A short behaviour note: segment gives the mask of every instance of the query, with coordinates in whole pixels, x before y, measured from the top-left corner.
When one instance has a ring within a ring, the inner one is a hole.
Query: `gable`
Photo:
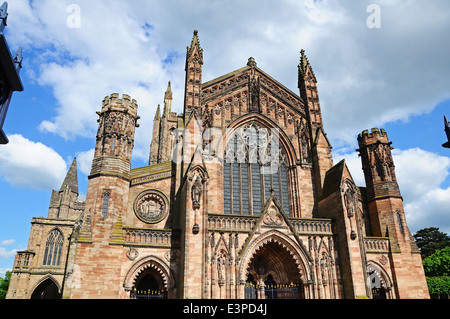
[[[238,253],[240,259],[251,242],[257,238],[262,234],[268,233],[275,231],[286,236],[294,236],[295,241],[307,257],[311,260],[311,257],[308,252],[302,241],[299,237],[292,224],[274,194],[271,194],[256,222]]]
[[[326,174],[323,187],[323,192],[321,198],[322,199],[326,198],[333,193],[342,189],[343,187],[343,182],[348,179],[353,185],[353,179],[344,159],[343,159],[329,170]]]
[[[249,65],[202,84],[202,88],[201,103],[202,107],[209,106],[217,115],[232,108],[232,114],[245,114],[252,110],[255,96],[260,107],[259,112],[277,117],[285,113],[288,120],[292,121],[299,116],[306,117],[305,104],[301,97],[293,92],[259,68],[249,62]]]

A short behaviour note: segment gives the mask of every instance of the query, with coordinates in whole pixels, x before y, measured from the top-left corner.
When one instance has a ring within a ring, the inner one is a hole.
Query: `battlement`
[[[123,111],[132,113],[135,117],[137,115],[137,111],[138,105],[136,100],[131,98],[128,94],[123,94],[121,99],[119,94],[118,93],[114,93],[110,95],[105,97],[102,102],[102,112],[104,112],[111,109],[123,110]]]
[[[390,143],[386,132],[384,129],[372,128],[370,133],[369,134],[369,130],[365,130],[361,133],[358,136],[358,141],[360,145],[367,145],[376,143],[380,142],[383,143]]]

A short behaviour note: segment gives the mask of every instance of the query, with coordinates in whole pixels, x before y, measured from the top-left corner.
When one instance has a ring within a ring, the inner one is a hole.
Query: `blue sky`
[[[113,92],[129,94],[138,101],[141,127],[137,129],[132,167],[147,165],[153,118],[157,105],[163,103],[163,94],[170,80],[174,94],[173,110],[181,113],[183,100],[185,49],[191,42],[193,29],[199,29],[200,43],[204,50],[203,80],[207,81],[244,66],[251,55],[256,59],[258,66],[293,91],[297,92],[297,67],[301,48],[305,50],[317,77],[325,129],[332,144],[335,162],[345,158],[357,185],[364,185],[360,162],[356,153],[358,133],[373,127],[384,127],[393,143],[397,175],[404,201],[408,225],[413,233],[422,228],[434,226],[450,234],[450,150],[442,148],[445,138],[443,116],[450,116],[450,46],[448,39],[450,4],[447,0],[414,0],[328,1],[324,0],[242,1],[145,1],[99,0],[95,1],[55,0],[11,0],[6,35],[12,52],[22,45],[24,58],[21,75],[25,88],[25,92],[15,93],[3,128],[10,138],[10,145],[0,147],[0,275],[12,267],[15,252],[27,248],[31,218],[37,216],[47,216],[52,187],[58,190],[73,159],[77,156],[80,195],[85,194],[97,127],[95,111],[99,110],[103,98]],[[371,3],[379,8],[380,28],[368,28],[367,21],[371,14],[366,10]]]

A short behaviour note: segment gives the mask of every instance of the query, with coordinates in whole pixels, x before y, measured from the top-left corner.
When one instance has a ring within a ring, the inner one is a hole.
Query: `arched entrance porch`
[[[392,299],[392,284],[386,272],[380,266],[373,262],[369,262],[367,269],[367,284],[371,294],[371,299]]]
[[[142,272],[138,275],[135,281],[134,287],[132,288],[131,297],[133,299],[167,299],[167,290],[165,286],[164,281],[160,273],[153,267],[149,267]]]
[[[134,265],[129,271],[125,279],[124,286],[126,291],[128,291],[130,299],[159,299],[174,298],[175,294],[174,289],[174,282],[173,277],[169,268],[162,260],[154,256],[150,256],[142,259],[136,263]]]
[[[304,299],[307,292],[305,288],[307,270],[298,250],[286,240],[276,235],[272,235],[261,241],[257,244],[252,253],[248,255],[242,274],[245,281],[244,298],[249,299]]]
[[[55,281],[50,278],[47,278],[42,281],[34,290],[32,294],[30,299],[61,299],[60,289],[59,288]]]

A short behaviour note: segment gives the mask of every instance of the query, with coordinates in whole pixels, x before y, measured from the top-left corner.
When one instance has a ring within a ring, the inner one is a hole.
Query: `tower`
[[[187,47],[186,64],[185,69],[186,73],[185,94],[184,110],[185,122],[188,118],[191,112],[199,112],[201,95],[202,81],[203,50],[200,46],[198,35],[198,31],[194,29],[193,37],[190,47]]]
[[[79,286],[85,288],[72,287],[72,298],[95,298],[99,288],[103,289],[102,298],[117,297],[120,286],[119,282],[121,265],[121,257],[123,240],[121,231],[116,231],[122,226],[122,214],[127,213],[127,208],[130,184],[130,171],[132,151],[134,145],[135,127],[138,127],[137,102],[125,93],[120,99],[118,94],[114,93],[103,100],[98,122],[99,124],[94,157],[90,174],[85,206],[84,219],[79,238],[75,262],[79,271],[77,275],[81,282]],[[99,264],[97,260],[103,260]]]
[[[301,98],[305,101],[307,108],[312,128],[318,127],[323,125],[318,94],[317,84],[317,80],[308,59],[305,54],[305,50],[301,50],[301,54],[300,63],[298,66],[298,86],[300,93]]]
[[[70,168],[61,186],[59,191],[53,190],[52,193],[49,209],[48,218],[59,219],[67,219],[74,220],[79,219],[80,211],[76,211],[78,203],[77,201],[79,193],[78,190],[77,165],[77,161],[75,157],[72,163]]]
[[[172,102],[173,98],[171,86],[171,82],[169,81],[167,89],[164,96],[164,107],[161,115],[161,109],[159,104],[157,109],[153,124],[153,135],[150,150],[150,155],[149,164],[152,165],[165,162],[171,160],[173,155],[174,130],[177,128],[177,117],[175,113],[172,113]]]
[[[398,298],[429,298],[420,252],[412,237],[406,222],[403,201],[397,181],[392,153],[393,148],[384,129],[373,128],[370,133],[366,130],[359,134],[358,139],[359,147],[358,151],[361,158],[367,189],[367,201],[373,237],[388,237],[390,244],[390,261],[392,271],[395,275],[394,286]]]
[[[315,75],[304,50],[301,50],[300,62],[298,66],[298,85],[300,96],[304,100],[307,115],[308,123],[306,124],[307,128],[303,129],[308,134],[310,138],[304,138],[302,139],[308,141],[310,145],[314,178],[314,183],[316,190],[315,194],[319,198],[321,196],[324,182],[327,171],[333,167],[332,147],[327,137],[324,129],[318,94],[317,84],[317,80]],[[300,132],[303,130],[300,127]]]

